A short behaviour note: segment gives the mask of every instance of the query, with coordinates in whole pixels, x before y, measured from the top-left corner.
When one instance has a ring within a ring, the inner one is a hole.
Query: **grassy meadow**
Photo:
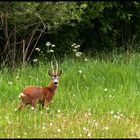
[[[76,59],[66,59],[59,65],[63,72],[61,77],[59,86],[56,94],[51,104],[43,110],[38,105],[35,112],[32,112],[30,106],[25,107],[20,113],[15,110],[19,103],[19,94],[24,86],[34,85],[47,86],[50,80],[48,74],[47,76],[49,66],[47,62],[37,62],[35,66],[28,65],[28,67],[20,67],[13,70],[6,68],[0,71],[0,121],[0,138],[139,138],[140,136],[140,54],[119,54],[121,55],[116,55],[102,59],[97,57],[93,59],[84,57]]]

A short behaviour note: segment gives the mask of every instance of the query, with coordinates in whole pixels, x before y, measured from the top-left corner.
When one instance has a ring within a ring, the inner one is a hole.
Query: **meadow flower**
[[[75,52],[78,50],[74,49],[72,50]]]
[[[50,42],[46,42],[46,46],[50,46],[52,44]]]
[[[74,43],[70,46],[73,47],[77,44],[75,43]]]
[[[31,61],[36,62],[37,62],[37,59],[35,59]]]
[[[80,75],[82,72],[82,70],[79,70]]]
[[[91,137],[91,133],[88,133],[87,136],[90,137]]]
[[[19,76],[16,76],[16,79],[19,79]]]
[[[42,128],[43,130],[47,128],[45,127],[44,125]]]
[[[27,133],[25,132],[22,134],[27,135]]]
[[[57,112],[60,113],[61,112],[58,108]]]
[[[46,52],[50,53],[53,53],[55,51],[53,50],[50,50]]]
[[[38,53],[41,49],[39,48],[35,48],[36,51],[37,49]]]
[[[114,114],[114,111],[111,111],[110,114]]]
[[[54,124],[50,123],[50,127],[51,126]]]
[[[76,57],[78,57],[82,55],[82,52],[76,52]]]
[[[57,131],[58,132],[60,133],[61,131],[62,130],[58,128]]]
[[[9,82],[10,85],[14,84],[12,83],[14,82]]]
[[[109,98],[112,98],[112,95],[109,95]]]
[[[77,48],[76,49],[80,47],[80,45],[77,45],[73,48]]]
[[[102,128],[104,129],[102,130],[108,130],[110,128],[107,126]]]
[[[88,61],[88,59],[86,58],[83,60]]]
[[[8,120],[8,124],[11,124],[13,122],[9,121]]]
[[[95,123],[96,128],[99,124],[98,122],[95,122]]]
[[[50,46],[55,47],[55,45],[53,44]]]
[[[107,91],[109,89],[105,88],[104,91]]]
[[[117,118],[117,115],[114,115],[114,118]]]
[[[49,110],[49,107],[47,107],[46,110]]]

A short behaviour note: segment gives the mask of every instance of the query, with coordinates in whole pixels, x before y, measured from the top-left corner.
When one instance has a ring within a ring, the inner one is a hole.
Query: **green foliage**
[[[44,50],[46,50],[45,46],[46,42],[50,42],[56,45],[55,50],[55,54],[58,58],[62,58],[66,56],[71,56],[71,50],[70,46],[74,43],[81,44],[80,51],[86,52],[98,50],[99,52],[106,51],[111,51],[115,49],[120,49],[124,51],[131,50],[129,43],[139,44],[140,20],[139,16],[140,12],[140,3],[136,1],[132,2],[92,2],[87,2],[1,2],[0,5],[1,26],[0,31],[1,36],[0,39],[0,45],[2,46],[0,50],[1,56],[1,63],[4,59],[4,61],[15,62],[19,57],[22,62],[32,60],[36,54],[34,51],[36,47],[44,51],[44,55],[50,59],[50,55]],[[140,50],[138,47],[132,49]],[[23,39],[26,42],[23,45]],[[26,51],[23,54],[23,49]]]

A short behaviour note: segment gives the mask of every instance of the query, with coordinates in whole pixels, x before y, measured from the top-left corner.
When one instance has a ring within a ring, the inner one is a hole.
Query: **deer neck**
[[[48,87],[51,93],[55,93],[57,89],[58,85],[54,85],[51,81]]]

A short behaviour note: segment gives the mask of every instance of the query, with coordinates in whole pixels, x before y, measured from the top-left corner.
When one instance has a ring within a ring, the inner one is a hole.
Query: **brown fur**
[[[52,100],[54,95],[55,95],[58,85],[59,84],[55,85],[53,82],[53,80],[51,80],[50,84],[46,87],[35,86],[31,86],[24,88],[20,94],[21,103],[18,107],[18,110],[22,110],[20,109],[29,104],[31,105],[33,110],[35,109],[37,103],[40,103],[44,109],[44,106],[47,106],[51,100]],[[54,75],[49,75],[52,76]],[[60,74],[59,75],[60,77]]]

